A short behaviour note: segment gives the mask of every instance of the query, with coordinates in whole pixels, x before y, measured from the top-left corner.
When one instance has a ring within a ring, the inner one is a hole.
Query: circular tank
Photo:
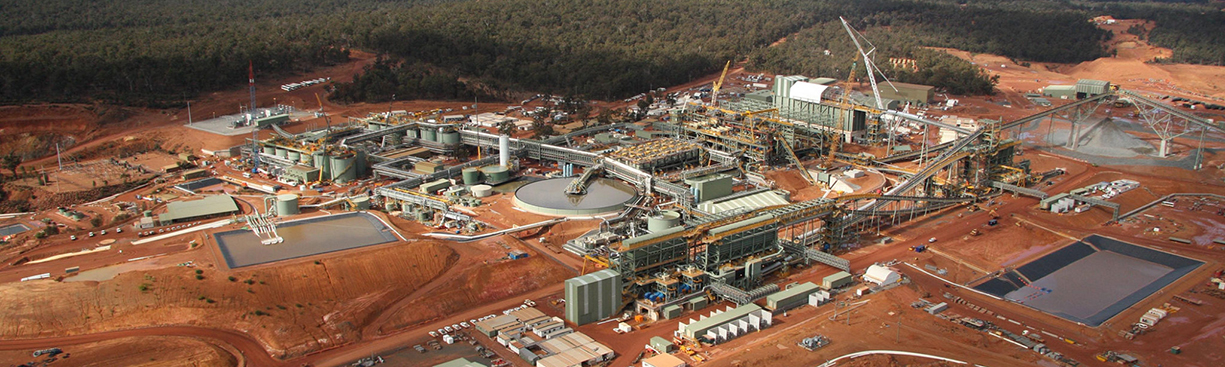
[[[460,144],[460,137],[459,133],[455,132],[447,132],[440,134],[441,139],[440,142],[450,145]]]
[[[400,209],[400,207],[398,203],[394,201],[390,200],[387,200],[384,205],[385,210],[388,212],[392,212]]]
[[[295,151],[288,151],[287,154],[287,158],[292,161],[296,162],[299,161],[301,156],[299,152]]]
[[[418,138],[419,136],[419,131],[416,129],[407,129],[405,132],[405,138],[412,139]]]
[[[421,130],[421,139],[428,141],[437,141],[437,132],[430,128],[426,128]]]
[[[273,155],[275,155],[276,151],[275,147],[269,146],[264,146],[262,150],[264,154]]]
[[[300,154],[299,161],[302,165],[309,166],[313,166],[314,160],[313,162],[313,158],[310,154],[306,153],[302,153],[304,154]]]
[[[356,207],[354,210],[368,210],[370,207],[370,198],[367,196],[361,196],[350,199]]]
[[[431,220],[432,218],[432,214],[428,212],[420,212],[418,213],[417,214],[417,220],[421,222],[427,222]]]
[[[465,185],[475,185],[481,183],[481,172],[478,168],[474,167],[471,167],[462,169],[462,179]]]
[[[486,181],[491,184],[499,184],[510,180],[510,176],[509,170],[501,166],[487,166],[480,169],[487,179]]]
[[[276,156],[283,158],[286,158],[288,154],[287,150],[283,148],[276,148]]]
[[[476,185],[471,187],[471,191],[473,196],[479,198],[491,196],[493,192],[492,190],[492,186],[481,184],[483,185]]]
[[[665,230],[669,228],[675,227],[680,224],[680,214],[674,211],[661,211],[661,212],[648,218],[647,225],[648,231],[653,232],[657,232]]]
[[[292,194],[282,194],[276,196],[276,211],[278,216],[286,216],[299,214],[299,209],[298,202],[299,198],[298,195]]]
[[[344,183],[355,180],[357,176],[356,157],[349,155],[351,156],[337,157],[331,157],[330,162],[331,173],[330,177],[333,182]]]
[[[515,191],[514,203],[518,207],[527,211],[539,214],[559,216],[586,216],[621,211],[626,205],[637,197],[637,191],[633,186],[617,180],[605,178],[596,178],[591,180],[588,185],[586,194],[576,195],[569,195],[562,193],[574,178],[556,178],[531,183],[523,186]]]
[[[317,151],[312,155],[314,163],[313,166],[320,169],[320,179],[330,180],[331,176],[330,177],[329,161],[328,157],[324,155],[323,151]]]

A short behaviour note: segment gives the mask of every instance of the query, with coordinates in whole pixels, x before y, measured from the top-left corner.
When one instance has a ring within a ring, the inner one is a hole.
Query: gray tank
[[[276,155],[277,157],[286,158],[288,154],[288,152],[286,149],[277,147],[279,148],[276,148]]]
[[[262,149],[263,153],[266,154],[271,155],[275,155],[276,151],[276,148],[271,146],[264,146]]]
[[[464,185],[475,185],[481,183],[481,172],[478,168],[474,167],[470,167],[462,169],[462,177]]]
[[[296,162],[300,160],[300,153],[296,151],[289,150],[288,152],[287,150],[287,158],[291,161]]]
[[[659,232],[680,225],[680,219],[681,217],[679,213],[674,211],[661,211],[661,212],[648,218],[647,223],[647,229],[651,232]]]
[[[299,214],[299,199],[298,195],[292,194],[282,194],[276,196],[276,210],[278,216],[286,216]]]
[[[333,157],[330,159],[331,169],[331,180],[340,183],[346,183],[357,179],[358,168],[356,165],[356,158],[353,154],[341,157]]]
[[[408,139],[414,139],[419,137],[419,131],[416,129],[407,129],[405,133],[405,138]]]
[[[449,145],[456,145],[460,143],[460,136],[458,132],[447,132],[440,134],[441,139],[440,140],[441,143]]]
[[[429,128],[423,128],[421,131],[421,139],[428,141],[437,141],[437,133],[435,129]]]
[[[331,180],[330,161],[329,156],[326,156],[322,150],[317,151],[313,154],[314,166],[315,167],[320,169],[320,178],[322,179]]]

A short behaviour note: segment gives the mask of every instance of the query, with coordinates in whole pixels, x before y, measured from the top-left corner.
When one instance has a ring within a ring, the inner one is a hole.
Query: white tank
[[[509,137],[506,135],[501,135],[499,138],[499,162],[500,166],[505,167],[509,167]]]

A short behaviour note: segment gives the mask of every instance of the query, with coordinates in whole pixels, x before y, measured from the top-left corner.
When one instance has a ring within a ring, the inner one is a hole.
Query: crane
[[[873,62],[870,56],[877,48],[865,39],[865,41],[872,48],[866,52],[858,40],[862,35],[857,36],[858,32],[855,31],[844,18],[840,17],[842,24],[865,62],[865,67],[875,99],[877,109],[884,110],[885,107],[883,103],[875,76],[876,73],[881,71]],[[898,90],[893,85],[891,81],[881,73],[887,83],[896,91]]]
[[[857,63],[853,62],[846,80],[846,89],[841,96],[841,105],[839,111],[839,122],[845,121],[845,113],[849,107],[848,100],[849,93],[853,90],[852,85],[856,75]],[[834,137],[828,141],[828,148],[826,152],[826,157],[820,166],[826,169],[832,168],[834,163],[839,145],[837,134],[830,134]]]
[[[722,86],[728,69],[730,65],[730,59],[725,65],[719,78],[719,79],[714,82],[712,86],[711,97],[711,106],[717,106],[717,101],[718,93]]]
[[[315,93],[315,96],[319,105],[319,113],[325,120],[325,122],[327,126],[327,130],[331,131],[330,130],[330,117],[325,113],[324,112],[324,108],[322,103],[321,98],[318,93]]]

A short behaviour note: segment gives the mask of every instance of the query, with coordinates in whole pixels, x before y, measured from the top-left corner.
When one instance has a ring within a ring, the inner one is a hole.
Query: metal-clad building
[[[159,215],[158,221],[163,225],[199,219],[209,218],[226,215],[240,212],[239,208],[232,197],[228,195],[214,195],[199,200],[179,202],[174,202],[167,204],[168,212]]]
[[[1088,79],[1079,79],[1075,87],[1077,100],[1105,93],[1110,89],[1110,83],[1107,81]]]
[[[566,319],[579,325],[583,325],[609,317],[616,313],[621,305],[621,293],[622,287],[620,273],[611,269],[601,271],[565,280],[565,313]]]
[[[670,353],[676,349],[675,344],[668,340],[658,336],[655,336],[650,339],[650,346],[660,353]]]
[[[929,86],[897,82],[893,82],[891,87],[889,82],[878,85],[881,93],[881,97],[914,104],[927,104],[934,100],[934,86]]]
[[[1076,85],[1050,85],[1043,88],[1042,93],[1043,96],[1062,99],[1076,99]]]
[[[819,290],[816,284],[809,282],[799,284],[780,292],[772,294],[766,297],[766,308],[771,310],[776,313],[782,312],[788,310],[807,304],[809,295]]]
[[[824,278],[823,279],[822,287],[826,289],[834,289],[843,287],[852,283],[853,279],[852,275],[844,271],[839,272]]]
[[[733,309],[729,308],[722,312],[716,311],[706,318],[696,321],[691,320],[688,324],[683,323],[679,324],[679,331],[686,337],[693,340],[704,339],[711,343],[716,344],[730,340],[746,333],[756,331],[768,327],[772,322],[772,314],[755,304],[750,303]]]
[[[465,358],[458,358],[453,360],[439,364],[434,365],[434,367],[486,367],[486,365],[474,361],[470,361]]]
[[[685,180],[685,182],[693,187],[698,202],[720,198],[731,194],[733,190],[733,181],[730,176],[721,174],[714,175]]]

